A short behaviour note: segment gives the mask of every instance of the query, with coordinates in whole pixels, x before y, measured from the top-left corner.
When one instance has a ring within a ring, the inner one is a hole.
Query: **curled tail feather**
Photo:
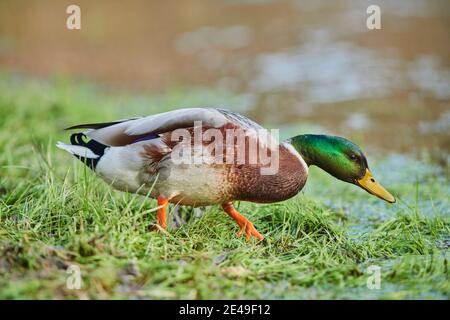
[[[70,138],[71,144],[66,144],[62,142],[58,142],[56,146],[72,154],[79,159],[84,163],[90,168],[94,171],[98,162],[103,155],[105,150],[108,147],[92,139],[86,143],[83,139],[87,136],[83,133],[73,133]]]

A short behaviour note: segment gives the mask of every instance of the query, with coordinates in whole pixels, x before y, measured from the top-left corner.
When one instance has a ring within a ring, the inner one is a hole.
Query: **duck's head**
[[[369,169],[366,157],[358,146],[345,138],[335,136],[323,135],[300,135],[291,139],[291,143],[301,155],[308,165],[316,165],[338,179],[358,186],[370,193],[390,203],[394,203],[395,199],[374,177]]]

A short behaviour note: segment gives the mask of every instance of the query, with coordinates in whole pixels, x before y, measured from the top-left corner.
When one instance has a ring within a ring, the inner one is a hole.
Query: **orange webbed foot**
[[[264,238],[256,229],[253,224],[236,210],[231,202],[226,203],[222,204],[222,206],[224,210],[230,217],[234,219],[239,226],[240,230],[237,234],[238,238],[239,237],[245,232],[247,241],[250,241],[251,237],[253,236],[257,238],[259,240],[263,240]]]
[[[167,228],[167,217],[166,213],[169,202],[167,197],[161,196],[161,195],[157,197],[158,207],[158,208],[156,216],[156,224],[150,227],[150,231],[154,231],[161,232],[166,230]]]
[[[256,229],[253,224],[249,221],[247,219],[248,223],[239,227],[241,228],[237,235],[239,237],[245,232],[247,241],[250,241],[251,237],[253,236],[257,238],[259,240],[263,240],[264,238]]]

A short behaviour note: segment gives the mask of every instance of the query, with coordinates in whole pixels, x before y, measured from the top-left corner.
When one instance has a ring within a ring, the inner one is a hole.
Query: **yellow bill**
[[[368,192],[390,203],[395,203],[395,198],[380,184],[376,181],[371,172],[367,169],[365,175],[360,179],[356,181],[358,181],[358,185],[364,189]]]

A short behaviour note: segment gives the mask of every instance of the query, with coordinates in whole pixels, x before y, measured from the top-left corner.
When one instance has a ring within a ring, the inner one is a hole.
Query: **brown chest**
[[[308,173],[308,169],[303,160],[291,152],[288,147],[280,144],[278,156],[278,169],[271,174],[263,174],[261,168],[264,166],[260,164],[246,165],[236,165],[230,166],[227,178],[228,182],[232,187],[232,195],[235,200],[239,200],[263,203],[268,203],[282,201],[294,196],[302,189],[306,182]]]

